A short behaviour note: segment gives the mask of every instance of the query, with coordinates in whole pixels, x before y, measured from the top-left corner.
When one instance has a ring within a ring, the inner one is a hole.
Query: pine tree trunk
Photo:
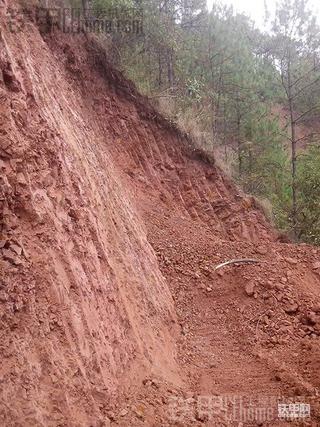
[[[173,52],[171,48],[170,48],[168,49],[167,50],[167,62],[168,78],[169,88],[172,90],[174,86],[174,73],[173,56]]]
[[[162,65],[161,52],[159,49],[158,58],[158,87],[161,88],[162,86]]]
[[[297,161],[296,148],[296,130],[295,126],[293,107],[291,102],[290,105],[290,116],[291,138],[291,162],[292,184],[291,182],[292,190],[292,215],[293,231],[295,236],[297,236],[297,185],[296,178],[297,170],[296,166]]]
[[[291,71],[291,57],[289,52],[288,68],[287,72],[288,90],[288,103],[290,115],[291,144],[291,178],[292,200],[292,210],[291,214],[292,218],[292,226],[295,237],[297,237],[297,197],[296,168],[296,162],[297,158],[296,151],[296,147],[297,143],[296,138],[296,125],[294,117],[294,109],[292,96]]]
[[[239,175],[242,175],[243,168],[242,161],[242,151],[241,134],[241,130],[240,132],[241,124],[241,120],[239,112],[238,111],[237,124],[237,136],[238,154],[239,173]]]

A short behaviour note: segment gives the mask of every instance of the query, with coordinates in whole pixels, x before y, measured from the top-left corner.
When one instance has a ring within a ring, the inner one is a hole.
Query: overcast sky
[[[256,23],[258,27],[263,28],[264,14],[264,0],[221,0],[221,3],[233,5],[234,9],[239,12],[243,12],[247,15],[251,17]],[[309,0],[309,7],[318,18],[320,17],[320,4],[319,0]],[[272,12],[274,11],[277,0],[266,0],[267,6],[269,11]],[[215,0],[207,0],[208,6],[210,11]]]

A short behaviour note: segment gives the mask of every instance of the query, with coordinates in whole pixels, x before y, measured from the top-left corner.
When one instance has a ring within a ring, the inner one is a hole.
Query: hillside
[[[320,282],[319,249],[304,244],[296,245],[283,243],[252,199],[246,196],[215,166],[193,149],[191,141],[157,113],[124,77],[108,64],[102,50],[93,38],[56,33],[52,36],[42,36],[31,22],[19,35],[8,31],[2,8],[1,12],[0,61],[0,206],[1,210],[0,311],[1,338],[0,355],[0,426],[196,426],[205,425],[284,426],[290,424],[278,419],[277,403],[302,402],[311,404],[312,418],[307,425],[320,426],[319,390]],[[235,258],[255,258],[260,263],[228,266],[215,271],[215,265]],[[211,401],[208,413],[206,396],[218,398],[218,407]],[[237,412],[240,397],[244,406],[241,413]]]

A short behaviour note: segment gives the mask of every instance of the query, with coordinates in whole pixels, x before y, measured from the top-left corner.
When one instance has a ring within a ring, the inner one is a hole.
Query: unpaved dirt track
[[[320,425],[319,401],[320,371],[320,277],[319,250],[306,245],[283,244],[276,240],[276,234],[259,209],[216,168],[197,158],[187,139],[163,120],[121,75],[107,64],[100,50],[90,38],[58,34],[42,36],[31,22],[19,35],[9,32],[1,8],[0,65],[0,210],[1,214],[0,261],[0,426],[171,426],[251,426]],[[304,423],[300,420],[290,424],[277,419],[277,402],[303,402],[311,404],[312,418]],[[256,265],[232,265],[215,272],[213,266],[235,258],[253,258],[264,261]]]

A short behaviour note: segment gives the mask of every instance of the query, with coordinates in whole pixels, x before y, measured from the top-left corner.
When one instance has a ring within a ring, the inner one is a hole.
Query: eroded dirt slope
[[[79,83],[69,78],[65,63],[55,56],[36,30],[31,25],[26,33],[17,36],[2,30],[1,43],[0,165],[1,171],[1,351],[1,425],[97,425],[105,419],[105,412],[130,384],[140,383],[148,372],[172,377],[174,382],[181,382],[175,364],[175,348],[173,343],[175,316],[172,298],[147,237],[145,225],[136,212],[132,190],[122,184],[119,172],[111,157],[107,134],[100,133],[99,118],[94,116],[93,105],[87,105],[79,90]]]
[[[252,200],[242,194],[220,171],[194,152],[189,141],[156,113],[120,74],[108,66],[103,53],[95,42],[82,36],[55,35],[43,37],[31,23],[18,35],[8,32],[2,14],[0,46],[0,170],[1,246],[0,315],[1,328],[0,405],[0,424],[6,426],[89,426],[244,425],[287,425],[278,419],[277,402],[301,401],[312,405],[311,425],[320,425],[318,408],[320,311],[319,296],[320,277],[319,250],[308,246],[279,243],[275,232]],[[227,267],[215,272],[214,266],[224,261],[246,257],[258,259],[260,264]],[[249,407],[270,410],[268,415],[249,417]],[[245,399],[243,414],[235,414],[237,399]],[[201,408],[202,397],[210,397],[209,407]],[[213,408],[213,397],[225,400]]]

